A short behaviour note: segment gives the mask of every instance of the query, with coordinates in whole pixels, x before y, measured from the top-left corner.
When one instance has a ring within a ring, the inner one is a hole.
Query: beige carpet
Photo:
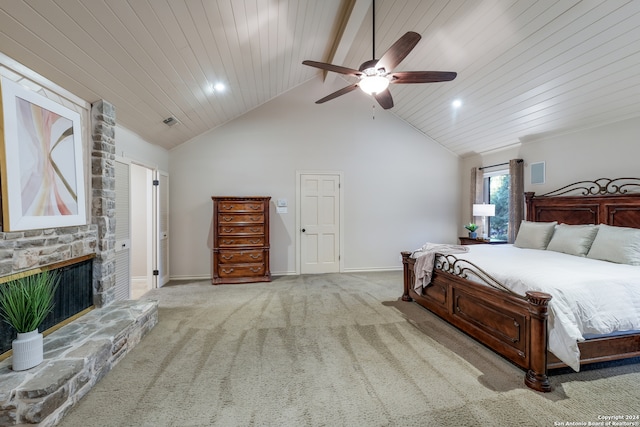
[[[158,299],[160,321],[153,331],[66,416],[61,426],[397,426],[552,426],[569,423],[597,422],[601,416],[640,414],[640,362],[551,377],[555,391],[545,394],[532,391],[523,385],[523,372],[414,304],[398,301],[402,291],[401,272],[380,273],[342,274],[277,278],[269,284],[224,285],[213,286],[206,282],[173,285],[149,292],[144,298]]]

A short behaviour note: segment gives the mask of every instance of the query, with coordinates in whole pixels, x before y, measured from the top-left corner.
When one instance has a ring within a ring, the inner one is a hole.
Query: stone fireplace
[[[115,108],[107,102],[101,100],[92,105],[90,114],[91,122],[91,144],[86,148],[90,153],[91,160],[90,211],[91,224],[69,227],[30,230],[13,232],[0,232],[0,278],[24,271],[95,253],[92,282],[94,306],[99,307],[105,306],[114,301],[115,295],[115,130]]]
[[[25,371],[15,372],[10,369],[10,358],[0,359],[0,426],[37,424],[44,427],[57,424],[62,416],[133,347],[157,323],[157,303],[150,301],[115,301],[115,107],[102,99],[92,105],[89,114],[85,109],[82,118],[91,121],[90,153],[90,211],[91,223],[81,226],[13,232],[0,232],[0,277],[10,276],[16,273],[58,264],[66,264],[75,259],[89,262],[93,273],[81,280],[88,282],[92,302],[95,309],[45,337],[45,360],[39,366]]]
[[[94,307],[93,302],[92,269],[94,254],[89,254],[48,265],[44,269],[55,273],[58,278],[58,283],[54,297],[54,305],[53,310],[46,318],[40,327],[41,333],[53,330],[86,312]],[[12,342],[16,331],[3,321],[0,325],[0,354],[7,352],[12,348]],[[38,273],[40,269],[32,272]],[[4,286],[1,282],[0,286]]]
[[[93,257],[92,268],[93,272],[90,281],[93,303],[97,307],[104,307],[115,300],[115,164],[115,108],[105,101],[97,101],[91,108],[91,144],[87,148],[91,155],[91,184],[90,188],[91,212],[91,224],[79,226],[9,232],[0,232],[0,277],[5,277],[21,272],[67,262],[72,259],[88,256]],[[5,351],[0,349],[0,355]]]

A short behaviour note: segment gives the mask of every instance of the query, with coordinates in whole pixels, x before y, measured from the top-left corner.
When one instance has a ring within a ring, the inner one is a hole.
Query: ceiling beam
[[[339,65],[343,65],[347,55],[364,20],[372,4],[372,0],[346,0],[339,18],[339,23],[336,31],[336,35],[329,51],[328,57],[326,62]],[[329,73],[326,71],[323,72],[325,83],[332,84],[336,76],[336,73]]]

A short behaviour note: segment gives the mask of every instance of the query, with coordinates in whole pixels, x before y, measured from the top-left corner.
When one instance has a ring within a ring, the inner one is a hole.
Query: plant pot
[[[477,237],[477,232],[469,232],[469,238],[474,239],[478,238]]]
[[[12,367],[14,371],[20,371],[32,368],[40,364],[43,360],[43,336],[37,329],[30,332],[17,334],[17,339],[12,342],[12,349],[13,353],[12,358]]]

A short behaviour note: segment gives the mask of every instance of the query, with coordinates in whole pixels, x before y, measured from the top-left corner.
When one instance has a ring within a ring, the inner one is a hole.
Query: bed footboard
[[[526,298],[468,280],[459,275],[434,269],[431,283],[419,295],[414,288],[415,279],[414,268],[415,260],[410,256],[412,252],[402,252],[404,289],[402,297],[402,301],[414,301],[517,365],[526,370],[525,384],[532,389],[543,392],[552,391],[547,373],[547,326],[549,294],[538,292],[528,292]]]

